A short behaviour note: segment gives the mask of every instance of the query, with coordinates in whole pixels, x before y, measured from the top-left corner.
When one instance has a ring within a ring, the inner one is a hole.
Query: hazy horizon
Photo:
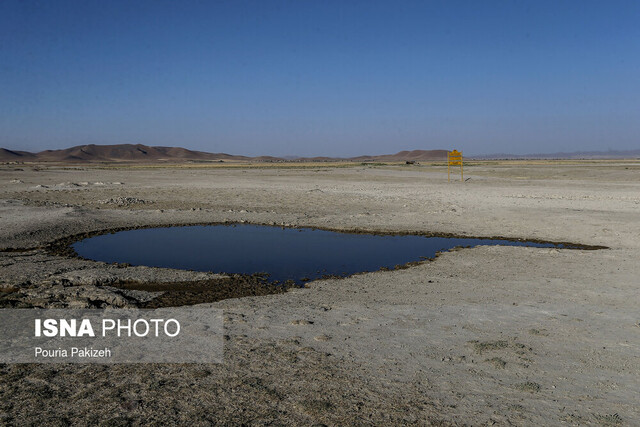
[[[640,3],[631,1],[599,2],[401,2],[260,2],[256,1],[186,2],[151,1],[129,2],[51,2],[7,1],[0,3],[0,91],[0,147],[14,150],[37,151],[89,144],[138,144],[182,147],[194,150],[252,156],[351,156],[394,153],[403,150],[457,148],[474,155],[502,153],[519,154],[585,151],[630,150],[640,149],[640,80]]]
[[[532,152],[521,154],[498,152],[481,154],[472,152],[465,152],[465,157],[474,158],[529,157],[534,158],[559,156],[562,157],[570,157],[583,155],[588,157],[592,156],[604,158],[608,158],[609,156],[618,157],[627,153],[636,156],[640,155],[640,148],[636,149],[624,150],[593,150],[542,152]],[[270,157],[274,157],[293,160],[298,159],[319,157],[320,158],[328,158],[345,159],[359,157],[374,157],[399,154],[400,152],[429,151],[437,151],[445,149],[455,149],[455,147],[442,147],[425,150],[426,149],[403,149],[392,152],[369,152],[363,153],[353,156],[341,156],[328,153],[312,156],[287,155],[275,156]],[[77,146],[47,149],[41,151],[61,151],[67,149],[92,145],[99,146],[105,146],[102,144],[87,144]],[[230,152],[206,152],[213,154],[225,154],[235,156],[241,156],[236,153]],[[152,146],[144,145],[147,147],[172,148],[185,148],[187,147],[165,146]],[[138,144],[114,144],[117,145],[130,145],[134,146]],[[269,155],[246,156],[251,157],[269,156]],[[15,151],[25,151],[23,150],[12,150]],[[31,153],[36,154],[36,152]]]

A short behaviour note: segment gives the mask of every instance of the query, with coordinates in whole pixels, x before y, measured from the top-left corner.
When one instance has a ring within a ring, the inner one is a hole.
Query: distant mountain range
[[[600,151],[584,151],[568,152],[546,153],[527,154],[523,155],[517,155],[502,153],[486,155],[474,155],[469,157],[476,159],[609,159],[640,158],[640,149],[623,151],[616,150]]]
[[[447,150],[424,150],[402,151],[395,154],[362,156],[345,158],[333,157],[277,157],[267,156],[251,157],[218,153],[212,153],[190,150],[179,147],[148,146],[139,144],[97,145],[91,144],[56,150],[47,150],[35,153],[0,148],[0,162],[137,162],[141,163],[174,162],[246,161],[255,162],[313,162],[346,161],[368,162],[439,161],[446,160]],[[640,158],[640,149],[627,151],[601,151],[519,155],[505,154],[480,155],[468,156],[473,159],[599,159]]]
[[[0,162],[142,162],[213,161],[232,161],[277,162],[294,161],[303,162],[350,161],[392,162],[397,161],[415,161],[442,160],[446,159],[447,150],[424,150],[404,151],[394,154],[387,155],[361,156],[348,158],[326,157],[288,157],[284,158],[268,156],[251,157],[234,155],[222,153],[212,153],[190,150],[179,147],[171,147],[149,146],[139,144],[97,145],[91,144],[56,150],[48,150],[35,153],[4,149],[0,149]]]

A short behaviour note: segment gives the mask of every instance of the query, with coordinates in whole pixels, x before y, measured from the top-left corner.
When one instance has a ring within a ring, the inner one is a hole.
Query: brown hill
[[[194,151],[179,147],[152,147],[140,144],[97,145],[91,144],[58,150],[46,150],[35,154],[26,152],[1,149],[0,154],[0,161],[34,161],[57,162],[117,162],[122,161],[145,162],[186,160],[191,161],[246,160],[250,160],[249,156],[235,156],[223,153],[210,153]]]
[[[23,151],[7,150],[9,149],[0,148],[0,161],[8,162],[11,161],[29,161],[35,159],[36,156],[32,153]]]
[[[283,158],[268,156],[250,157],[233,155],[222,153],[210,153],[190,150],[178,147],[149,146],[138,144],[98,145],[91,144],[56,150],[47,150],[37,153],[4,149],[0,149],[0,161],[6,162],[11,161],[75,162],[141,162],[184,161],[243,161],[266,162],[277,162],[288,161]],[[323,157],[298,158],[292,161],[326,162],[331,161],[363,161],[385,162],[446,160],[446,150],[414,150],[412,151],[402,151],[396,154],[369,156],[361,156],[349,158]]]

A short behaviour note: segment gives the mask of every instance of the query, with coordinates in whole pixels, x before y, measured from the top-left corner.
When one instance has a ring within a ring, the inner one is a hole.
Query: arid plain
[[[214,365],[0,365],[0,424],[102,424],[109,425],[186,423],[299,424],[572,425],[639,425],[640,413],[640,162],[632,161],[470,162],[465,168],[465,182],[447,182],[446,167],[436,164],[299,164],[269,166],[196,164],[171,166],[119,165],[5,164],[0,166],[0,301],[3,307],[123,307],[139,305],[159,297],[159,293],[118,288],[121,283],[152,284],[215,280],[214,274],[141,267],[107,265],[50,252],[48,244],[69,236],[108,229],[173,224],[237,222],[379,232],[440,233],[484,237],[522,238],[608,247],[597,251],[488,246],[451,251],[413,267],[311,282],[304,288],[276,294],[227,299],[210,304],[225,311],[225,363]]]

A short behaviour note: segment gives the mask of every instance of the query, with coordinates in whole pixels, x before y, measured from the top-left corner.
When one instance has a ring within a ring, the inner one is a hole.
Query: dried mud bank
[[[15,249],[0,253],[2,297],[38,306],[66,307],[151,305],[168,292],[162,286],[186,282],[204,288],[228,278],[206,273],[105,264],[50,253],[46,245],[59,239],[109,229],[181,224],[238,222],[384,232],[455,234],[459,236],[501,236],[609,247],[598,251],[504,247],[480,247],[444,253],[433,261],[405,269],[362,274],[339,280],[322,280],[285,293],[224,300],[211,304],[225,310],[225,363],[220,365],[122,365],[116,366],[0,365],[0,423],[127,424],[155,422],[325,424],[401,424],[634,425],[638,423],[640,318],[637,313],[640,246],[640,177],[637,163],[608,163],[593,165],[484,165],[469,167],[469,182],[447,184],[446,173],[434,167],[269,169],[211,169],[115,170],[12,167],[0,167],[0,249]]]

